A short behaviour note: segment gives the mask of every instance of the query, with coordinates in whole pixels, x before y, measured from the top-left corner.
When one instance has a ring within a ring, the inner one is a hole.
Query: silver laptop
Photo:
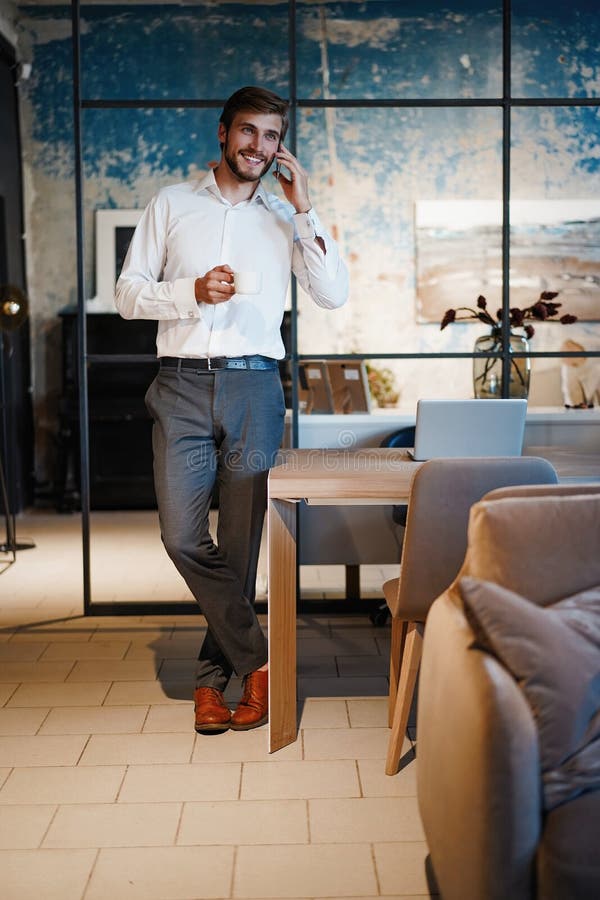
[[[417,402],[415,442],[414,452],[409,451],[412,458],[419,461],[440,457],[457,457],[520,456],[522,451],[527,404],[526,399],[500,399],[442,400],[424,399]]]

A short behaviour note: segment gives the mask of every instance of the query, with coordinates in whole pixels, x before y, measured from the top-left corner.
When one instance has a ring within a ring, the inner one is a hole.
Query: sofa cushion
[[[589,791],[567,803],[563,804],[547,815],[537,857],[537,896],[549,900],[585,900],[600,896],[600,791]]]
[[[538,729],[545,810],[550,810],[585,791],[600,787],[600,587],[589,589],[545,608],[539,607],[509,590],[493,583],[465,577],[458,582],[467,617],[475,634],[477,646],[493,653],[515,677],[531,707]]]

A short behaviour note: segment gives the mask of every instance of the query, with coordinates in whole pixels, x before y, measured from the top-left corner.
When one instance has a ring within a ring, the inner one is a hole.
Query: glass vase
[[[481,336],[475,340],[474,351],[490,354],[488,357],[477,357],[473,359],[473,372],[474,394],[475,398],[486,399],[503,398],[502,371],[502,358],[495,358],[491,355],[501,353],[503,348],[503,340],[501,334],[493,334]],[[508,398],[528,398],[530,379],[530,357],[510,358],[510,374]],[[510,353],[529,353],[529,346],[527,339],[520,335],[510,334]]]

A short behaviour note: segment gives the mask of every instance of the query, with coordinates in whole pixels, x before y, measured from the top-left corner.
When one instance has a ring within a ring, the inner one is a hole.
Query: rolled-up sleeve
[[[349,280],[347,268],[339,253],[337,244],[321,223],[315,211],[311,209],[306,213],[296,213],[293,217],[295,231],[292,269],[301,286],[311,297],[316,304],[322,307],[331,309],[341,307],[348,300]],[[324,253],[316,241],[317,236],[323,240],[326,252]]]
[[[134,232],[116,288],[115,302],[120,315],[126,319],[143,319],[166,320],[200,318],[201,312],[195,297],[195,277],[185,277],[167,281],[162,280],[166,254],[167,219],[168,211],[159,193],[147,206]]]

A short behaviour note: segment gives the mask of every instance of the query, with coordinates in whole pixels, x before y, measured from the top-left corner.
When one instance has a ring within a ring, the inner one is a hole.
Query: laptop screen
[[[417,408],[414,459],[419,460],[442,457],[520,456],[522,451],[527,403],[526,399],[506,399],[434,400],[423,399],[418,401]]]

